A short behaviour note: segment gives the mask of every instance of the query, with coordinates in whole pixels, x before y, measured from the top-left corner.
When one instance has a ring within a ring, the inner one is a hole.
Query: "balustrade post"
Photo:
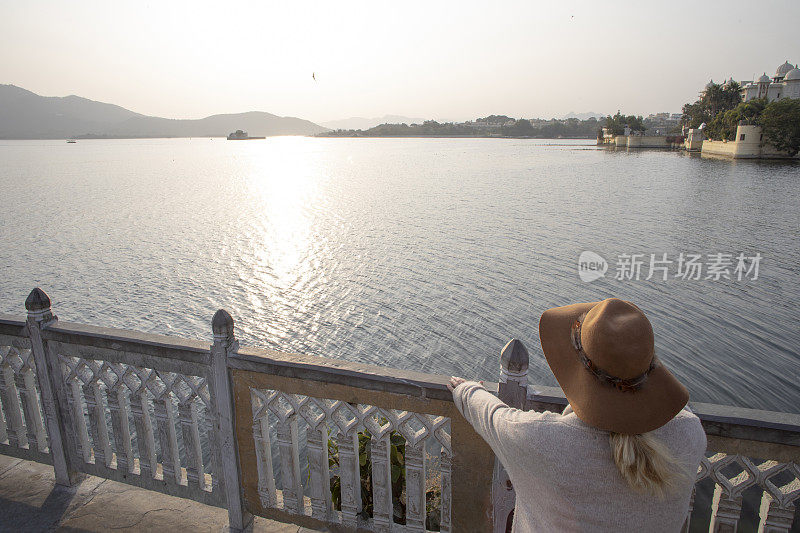
[[[425,439],[414,442],[407,438],[405,449],[406,487],[406,523],[407,531],[415,533],[423,533],[427,530],[425,526],[426,518],[426,492],[425,488],[426,476]]]
[[[511,339],[501,351],[501,366],[498,393],[499,399],[511,407],[524,409],[527,397],[529,354],[523,343],[516,339]],[[509,518],[514,509],[516,496],[511,482],[505,469],[498,459],[495,460],[492,488],[493,520],[493,533],[504,533],[507,529]]]
[[[31,291],[25,302],[27,313],[27,324],[36,371],[36,377],[41,399],[41,406],[45,419],[51,456],[53,461],[56,483],[68,486],[73,485],[80,479],[80,475],[73,462],[73,456],[69,451],[69,416],[62,372],[57,355],[42,338],[42,331],[57,322],[57,316],[52,313],[50,298],[38,287]]]
[[[167,389],[161,397],[156,397],[153,403],[155,419],[156,419],[156,431],[161,449],[161,454],[162,476],[164,482],[180,484],[181,478],[181,468],[177,442],[177,437],[175,427],[175,418],[171,395]]]
[[[302,514],[304,510],[304,502],[299,460],[298,414],[294,412],[282,420],[278,419],[276,430],[277,436],[276,440],[279,450],[281,469],[283,503],[284,509],[293,514]]]
[[[378,533],[391,533],[393,523],[393,512],[391,464],[391,431],[387,431],[383,434],[373,434],[370,442],[371,452],[373,496],[373,518],[374,530]],[[445,493],[443,486],[441,494]]]
[[[794,517],[794,506],[790,504],[781,506],[781,502],[775,500],[769,492],[765,491],[762,495],[762,497],[759,513],[758,533],[787,533],[791,530]]]
[[[187,460],[187,482],[190,486],[196,487],[201,490],[205,490],[205,481],[202,457],[202,451],[199,433],[199,424],[193,397],[180,402],[178,406],[179,418]]]
[[[113,362],[110,366],[116,378],[113,383],[106,390],[106,399],[111,416],[112,428],[115,443],[116,453],[117,469],[126,474],[131,471],[135,463],[132,451],[126,396],[122,376],[124,372],[121,364]]]
[[[258,476],[258,492],[263,507],[275,507],[277,503],[277,499],[274,472],[272,461],[272,454],[268,421],[266,411],[264,416],[254,420],[253,427],[253,431],[256,448],[256,456]],[[329,492],[329,485],[324,486],[328,491],[328,499],[330,499]],[[327,452],[327,435],[326,433],[325,450]],[[327,453],[326,454],[326,467],[327,465]]]
[[[736,533],[738,526],[742,505],[742,498],[741,494],[732,497],[726,494],[725,491],[721,485],[716,485],[712,503],[712,516],[709,531],[713,533]]]
[[[234,322],[230,314],[220,308],[212,318],[213,342],[211,349],[211,369],[213,390],[211,397],[215,412],[214,435],[214,453],[220,458],[219,467],[222,472],[214,472],[214,477],[221,476],[220,484],[225,495],[229,517],[229,527],[231,531],[242,531],[252,526],[253,517],[245,508],[242,493],[242,483],[237,442],[234,425],[235,418],[234,409],[234,402],[228,367],[227,358],[238,350],[238,343],[234,334]]]
[[[360,478],[359,443],[358,436],[355,426],[348,431],[340,431],[338,440],[340,484],[342,523],[346,528],[350,528],[355,531],[358,524],[358,515],[361,511],[362,507]],[[408,455],[406,455],[406,465],[408,460]]]

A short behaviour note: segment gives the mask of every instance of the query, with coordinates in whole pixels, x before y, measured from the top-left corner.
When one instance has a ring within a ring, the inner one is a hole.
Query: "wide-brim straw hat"
[[[546,310],[540,320],[540,338],[545,358],[576,415],[587,424],[606,431],[627,434],[640,434],[659,428],[672,419],[688,403],[689,392],[655,356],[653,332],[649,321],[641,310],[632,303],[614,298],[598,302],[574,304]]]

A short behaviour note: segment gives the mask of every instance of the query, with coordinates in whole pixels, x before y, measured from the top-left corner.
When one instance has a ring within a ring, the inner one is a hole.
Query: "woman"
[[[505,467],[516,491],[513,532],[596,531],[679,531],[684,522],[697,469],[706,448],[706,437],[698,418],[687,408],[688,392],[655,356],[652,327],[642,311],[631,303],[613,298],[599,302],[571,305],[547,310],[540,319],[540,338],[544,354],[570,405],[561,413],[523,411],[508,407],[480,384],[454,377],[449,382],[457,408],[489,444]]]

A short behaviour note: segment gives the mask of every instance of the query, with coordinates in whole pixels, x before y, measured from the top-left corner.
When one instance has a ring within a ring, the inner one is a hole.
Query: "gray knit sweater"
[[[568,405],[563,413],[523,411],[509,407],[478,383],[469,381],[461,384],[453,391],[455,405],[491,447],[506,469],[516,491],[516,504],[513,527],[514,533],[577,531],[606,532],[633,531],[678,532],[686,517],[694,474],[706,449],[706,437],[698,418],[686,407],[665,425],[653,432],[670,450],[692,476],[677,493],[662,500],[634,492],[619,474],[611,455],[608,433],[588,425],[578,418]]]

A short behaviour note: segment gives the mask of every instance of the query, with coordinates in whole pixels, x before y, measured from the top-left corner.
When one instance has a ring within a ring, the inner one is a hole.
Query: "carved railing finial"
[[[51,308],[51,300],[43,290],[36,286],[29,294],[25,302],[25,306],[28,311],[39,311]]]
[[[529,354],[521,340],[513,339],[505,345],[501,352],[501,370],[500,381],[505,382],[510,379],[527,383],[527,378],[529,363]]]
[[[40,288],[36,286],[30,293],[26,299],[25,306],[28,313],[28,317],[39,323],[47,324],[58,319],[52,312],[51,307],[51,301],[48,295]]]
[[[229,352],[235,352],[238,350],[238,343],[235,337],[234,328],[234,321],[230,313],[223,309],[219,309],[214,315],[212,319],[212,330],[215,343],[221,343],[227,345]]]
[[[227,338],[234,337],[234,322],[232,317],[225,309],[219,309],[214,315],[212,319],[212,330],[215,338],[219,337],[222,338]]]

